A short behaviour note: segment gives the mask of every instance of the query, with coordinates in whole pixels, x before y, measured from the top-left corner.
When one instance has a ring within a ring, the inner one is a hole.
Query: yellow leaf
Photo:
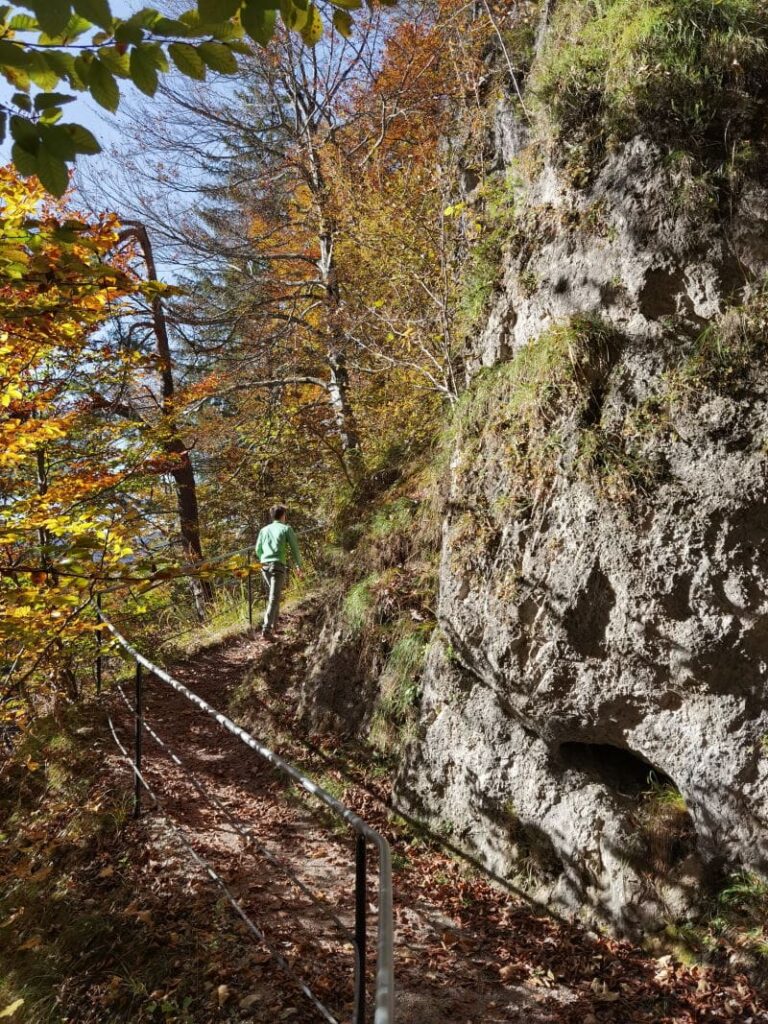
[[[1,1011],[0,1012],[0,1018],[9,1018],[13,1016],[19,1008],[24,1005],[25,1000],[21,998],[16,1000]]]
[[[348,39],[352,36],[353,26],[353,22],[351,17],[348,12],[341,10],[335,10],[333,14],[333,24],[335,28],[344,38]]]
[[[320,39],[323,33],[323,22],[320,14],[314,4],[310,4],[307,10],[307,20],[300,32],[302,38],[305,43],[310,46],[314,46]]]

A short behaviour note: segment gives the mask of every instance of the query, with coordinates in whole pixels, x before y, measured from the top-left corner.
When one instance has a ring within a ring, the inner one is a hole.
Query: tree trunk
[[[328,337],[327,363],[330,373],[328,388],[347,473],[357,489],[362,483],[366,472],[356,420],[349,393],[349,378],[346,362],[344,333],[340,322],[342,311],[334,253],[334,226],[326,211],[325,185],[311,133],[307,127],[307,146],[314,199],[319,222],[320,257],[318,268],[323,287],[327,311]]]
[[[176,488],[181,540],[184,553],[190,562],[199,563],[203,558],[195,473],[189,453],[185,445],[175,417],[174,400],[175,391],[169,335],[165,311],[160,296],[156,295],[152,301],[152,319],[157,348],[162,386],[162,409],[165,437],[163,442],[165,450],[174,459],[171,471]],[[129,228],[127,234],[135,238],[140,246],[150,280],[157,280],[157,272],[151,242],[145,225],[135,221],[125,221]],[[193,591],[199,591],[206,602],[212,599],[212,589],[209,580],[200,580],[198,588],[193,586]]]

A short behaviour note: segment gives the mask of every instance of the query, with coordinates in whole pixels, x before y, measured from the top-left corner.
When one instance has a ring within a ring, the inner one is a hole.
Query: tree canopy
[[[237,71],[237,56],[252,52],[249,40],[266,47],[276,31],[279,16],[285,28],[299,34],[305,45],[315,45],[322,37],[327,20],[343,36],[348,37],[353,31],[352,13],[362,6],[362,0],[334,0],[322,4],[325,13],[311,0],[198,0],[197,7],[173,16],[147,6],[127,18],[114,17],[108,0],[26,0],[0,6],[0,72],[14,91],[0,106],[0,140],[11,133],[13,162],[23,176],[36,175],[49,192],[60,197],[68,185],[68,167],[79,155],[99,153],[100,143],[85,126],[64,120],[64,108],[80,93],[88,93],[102,108],[114,113],[119,107],[122,82],[130,82],[148,97],[156,94],[161,76],[173,69],[194,80],[203,81],[209,72],[228,75]],[[377,0],[387,6],[393,0]]]

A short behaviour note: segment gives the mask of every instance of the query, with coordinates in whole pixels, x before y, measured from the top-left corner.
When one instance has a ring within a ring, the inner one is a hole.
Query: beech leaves
[[[160,76],[174,70],[192,79],[203,80],[209,72],[227,75],[237,73],[237,55],[252,54],[251,40],[265,47],[276,31],[279,17],[286,29],[297,32],[306,45],[313,46],[323,37],[326,19],[312,0],[197,0],[196,7],[175,18],[145,7],[128,18],[114,18],[109,0],[20,0],[13,4],[0,4],[0,73],[15,90],[9,101],[0,102],[0,142],[11,133],[13,162],[22,176],[36,175],[48,192],[60,197],[67,188],[70,164],[80,155],[98,153],[101,147],[90,131],[75,123],[63,123],[64,107],[80,93],[88,93],[95,102],[111,113],[119,108],[122,81],[128,81],[150,98],[160,85]],[[363,0],[329,0],[330,21],[336,31],[346,39],[354,32],[351,12],[360,8]],[[389,6],[394,0],[379,0]]]

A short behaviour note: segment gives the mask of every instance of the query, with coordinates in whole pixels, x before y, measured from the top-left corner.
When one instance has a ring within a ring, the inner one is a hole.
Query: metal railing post
[[[142,784],[139,775],[142,765],[143,704],[143,670],[141,664],[137,660],[135,678],[135,737],[134,760],[136,770],[134,800],[134,817],[139,819],[141,811],[141,790]]]
[[[366,840],[364,835],[358,833],[356,838],[355,859],[355,942],[357,967],[355,981],[355,999],[354,1024],[365,1024],[366,1008],[366,894]]]
[[[247,591],[248,595],[248,616],[249,628],[253,628],[253,602],[252,579],[252,569],[250,555],[249,553],[248,560]]]
[[[96,678],[95,682],[96,688],[96,694],[100,696],[102,685],[102,630],[103,628],[101,620],[102,600],[101,594],[99,592],[96,597],[97,621],[98,625],[96,633],[96,646],[97,650],[96,665]]]

